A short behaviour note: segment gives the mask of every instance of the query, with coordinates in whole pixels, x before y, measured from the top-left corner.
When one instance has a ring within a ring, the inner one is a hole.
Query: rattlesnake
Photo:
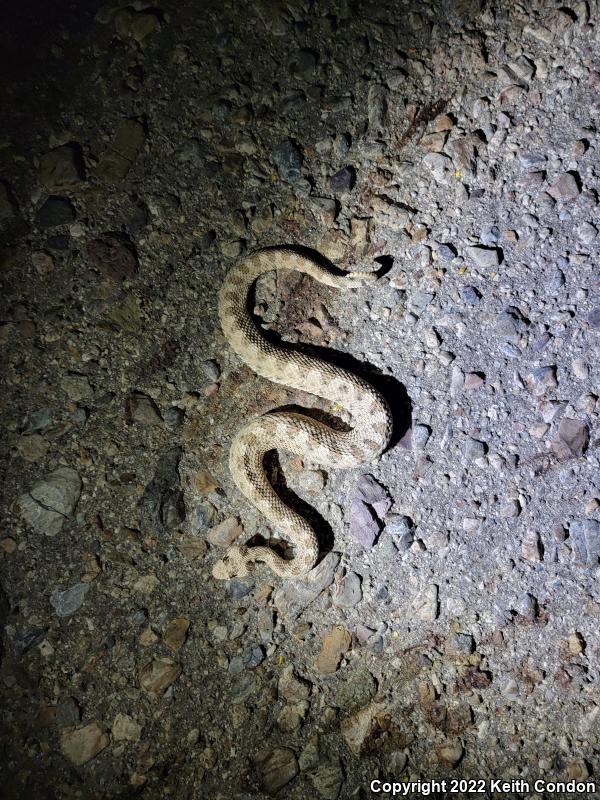
[[[340,289],[354,288],[376,280],[376,273],[360,272],[337,274],[321,266],[311,258],[287,247],[275,247],[254,252],[229,271],[220,291],[218,309],[222,329],[233,350],[258,374],[272,381],[317,395],[350,410],[354,427],[351,431],[341,432],[302,414],[276,410],[252,420],[237,433],[230,448],[229,463],[231,475],[241,491],[295,546],[295,557],[288,560],[281,557],[270,547],[237,545],[231,546],[213,568],[212,575],[219,579],[247,576],[255,562],[264,562],[277,574],[285,578],[302,576],[315,565],[318,555],[318,540],[310,525],[295,511],[282,502],[268,480],[263,463],[265,454],[274,449],[283,449],[321,464],[344,468],[355,467],[380,455],[387,445],[391,434],[391,415],[386,401],[368,382],[339,367],[270,342],[257,329],[248,310],[248,295],[255,281],[261,274],[277,269],[295,270],[309,275],[321,283]]]

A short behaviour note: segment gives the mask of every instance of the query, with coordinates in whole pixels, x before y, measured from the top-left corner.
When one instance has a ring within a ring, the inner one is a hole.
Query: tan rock
[[[589,769],[585,761],[581,759],[570,762],[568,765],[565,772],[567,781],[585,781],[590,775]]]
[[[167,625],[162,637],[164,643],[173,650],[177,650],[181,648],[185,642],[187,637],[187,633],[190,625],[190,620],[184,617],[172,619]]]
[[[96,555],[89,553],[82,554],[82,560],[84,563],[84,571],[81,577],[81,582],[91,582],[101,573],[101,566],[98,558]]]
[[[539,562],[542,560],[541,549],[541,543],[539,534],[535,531],[527,531],[524,536],[521,546],[521,555],[526,560],[534,562]]]
[[[444,114],[435,118],[433,122],[433,129],[435,132],[450,131],[454,126],[454,122],[448,115]]]
[[[292,666],[288,665],[283,670],[278,683],[278,694],[290,703],[296,703],[300,701],[308,699],[311,689],[311,685],[306,681],[298,678],[295,674]]]
[[[583,638],[579,632],[575,632],[569,636],[567,640],[567,646],[568,652],[570,656],[578,656],[584,651],[585,647],[585,642]]]
[[[291,732],[299,728],[308,711],[309,705],[307,701],[303,701],[294,705],[285,706],[279,714],[277,718],[277,723],[280,729],[287,732]]]
[[[317,670],[322,673],[332,673],[337,670],[342,657],[348,650],[351,645],[351,634],[342,626],[335,626],[324,636],[322,644],[322,649],[317,660],[316,665]]]
[[[62,752],[71,763],[77,766],[81,766],[92,759],[109,745],[109,737],[96,720],[84,726],[75,728],[67,728],[62,731],[60,737],[60,744]]]
[[[284,747],[262,749],[254,756],[253,760],[262,789],[269,794],[275,794],[288,783],[298,774],[299,768],[295,754],[291,749]]]
[[[211,474],[211,473],[206,470],[201,470],[194,475],[193,481],[194,489],[200,494],[207,495],[220,488],[218,483]]]
[[[438,153],[442,151],[446,142],[447,134],[443,132],[435,132],[424,135],[419,141],[419,144],[431,152],[436,152]]]
[[[450,742],[439,746],[436,751],[438,759],[440,762],[450,767],[456,766],[461,759],[464,751],[460,742]]]
[[[436,584],[429,584],[414,598],[412,606],[415,617],[423,621],[431,621],[437,618],[439,611],[438,592],[438,588]]]
[[[159,639],[152,629],[151,626],[147,626],[141,633],[138,640],[141,645],[145,646],[149,646],[156,643]]]
[[[130,423],[136,423],[144,425],[162,425],[163,421],[156,405],[150,397],[139,392],[134,392],[127,398],[126,405],[126,412],[127,418]]]
[[[139,678],[141,687],[150,694],[156,697],[161,696],[176,679],[178,678],[182,671],[181,666],[170,658],[161,657],[154,659],[146,664],[140,669]]]
[[[46,454],[49,448],[49,443],[44,437],[39,434],[32,434],[20,437],[17,446],[18,451],[22,458],[30,462],[35,462],[43,458]]]
[[[178,546],[179,551],[187,558],[191,560],[203,558],[207,551],[207,546],[205,540],[194,536],[189,535],[184,537],[182,542]]]
[[[17,543],[15,539],[11,537],[6,537],[1,540],[0,544],[4,553],[8,555],[12,555],[16,551],[17,547]]]
[[[129,741],[139,741],[141,734],[142,726],[129,716],[121,713],[116,715],[116,716],[112,726],[112,737],[114,741],[128,740]]]
[[[238,519],[234,517],[229,517],[208,531],[207,538],[212,545],[226,549],[243,533],[243,529]]]
[[[152,574],[144,575],[138,578],[133,585],[133,589],[138,592],[145,595],[149,595],[156,589],[160,582],[156,575]]]
[[[379,703],[372,703],[367,706],[359,710],[342,720],[340,724],[340,731],[352,753],[356,756],[359,757],[367,742],[378,726],[378,717],[384,713],[384,706]]]

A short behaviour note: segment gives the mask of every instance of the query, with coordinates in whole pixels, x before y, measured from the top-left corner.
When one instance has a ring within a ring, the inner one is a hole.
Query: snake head
[[[233,546],[228,549],[223,558],[216,562],[212,569],[212,573],[213,577],[219,580],[230,580],[236,577],[247,577],[250,573],[249,568],[244,556],[244,550],[238,546]]]

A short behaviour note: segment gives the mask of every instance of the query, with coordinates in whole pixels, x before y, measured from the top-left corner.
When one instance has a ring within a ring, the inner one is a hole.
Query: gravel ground
[[[146,798],[369,798],[371,780],[482,779],[485,797],[559,797],[533,781],[599,781],[600,647],[599,293],[598,118],[600,110],[600,36],[597,2],[364,1],[236,0],[162,3],[126,1],[32,10],[24,2],[1,37],[4,80],[0,160],[2,415],[3,422],[0,622],[3,626],[1,756],[7,798],[73,799]],[[322,559],[306,581],[282,581],[261,566],[250,578],[218,583],[210,568],[233,540],[278,537],[232,484],[227,465],[228,445],[244,419],[288,404],[340,415],[318,398],[261,380],[232,353],[218,326],[215,295],[230,265],[255,247],[286,243],[312,248],[343,269],[381,268],[377,284],[342,295],[298,275],[264,276],[256,286],[255,314],[265,329],[316,354],[326,351],[383,389],[394,411],[395,433],[388,452],[362,470],[333,470],[281,453],[267,462],[275,486],[314,522],[322,538]],[[493,794],[492,778],[512,782],[508,792]]]

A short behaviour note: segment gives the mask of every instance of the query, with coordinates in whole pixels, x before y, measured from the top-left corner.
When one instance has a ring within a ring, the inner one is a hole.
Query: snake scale
[[[319,550],[318,540],[312,528],[305,519],[281,500],[268,480],[263,463],[265,454],[274,449],[282,449],[320,464],[342,468],[356,467],[379,456],[389,443],[392,427],[391,414],[385,399],[365,380],[344,369],[312,356],[308,356],[267,340],[256,327],[249,309],[249,294],[255,281],[261,274],[274,270],[294,270],[308,275],[323,284],[342,290],[358,287],[377,280],[375,273],[357,272],[338,274],[323,267],[310,257],[286,246],[256,251],[242,260],[228,272],[220,291],[218,307],[221,326],[231,347],[245,363],[259,375],[277,383],[314,394],[346,408],[352,415],[352,431],[341,432],[300,413],[276,410],[251,420],[236,433],[230,449],[229,465],[232,478],[245,496],[296,547],[293,559],[282,558],[269,546],[232,545],[213,567],[212,575],[219,580],[247,576],[256,562],[263,562],[282,578],[302,577],[316,564]]]

